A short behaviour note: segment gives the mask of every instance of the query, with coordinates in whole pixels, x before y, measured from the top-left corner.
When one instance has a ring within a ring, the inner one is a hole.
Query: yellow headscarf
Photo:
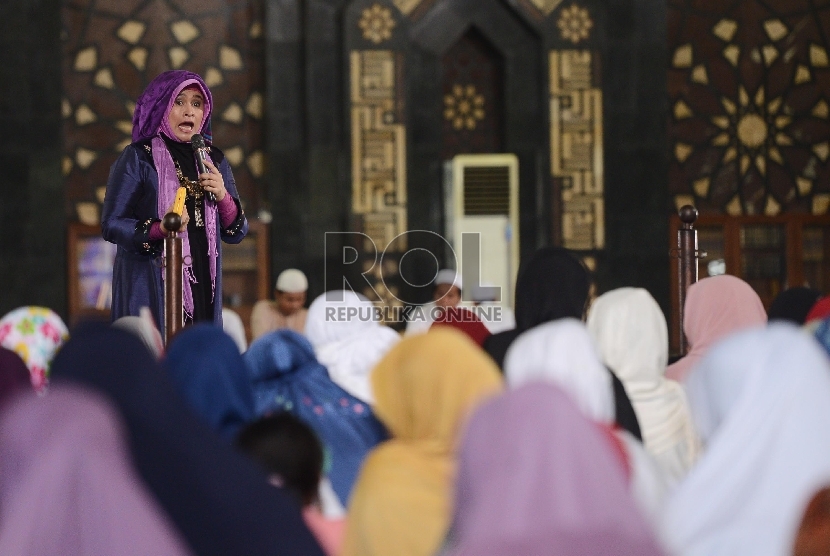
[[[432,555],[440,548],[450,521],[452,484],[456,463],[456,449],[466,420],[478,404],[502,390],[502,378],[495,363],[476,345],[463,334],[449,328],[440,328],[425,334],[404,339],[387,354],[373,370],[371,379],[376,402],[374,412],[389,429],[392,439],[382,444],[367,457],[350,499],[347,528],[343,556]]]

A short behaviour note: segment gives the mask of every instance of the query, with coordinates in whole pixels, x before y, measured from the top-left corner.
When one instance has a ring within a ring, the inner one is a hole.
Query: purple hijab
[[[115,411],[98,395],[77,388],[57,386],[52,388],[47,397],[39,398],[33,393],[20,395],[11,400],[0,416],[0,523],[0,554],[29,555],[59,554],[69,556],[96,554],[185,556],[192,553],[132,468],[123,429]]]
[[[630,494],[625,476],[609,439],[598,426],[584,417],[568,396],[555,386],[543,383],[533,383],[507,393],[481,406],[470,420],[462,443],[454,520],[452,525],[448,555],[513,556],[552,554],[563,556],[614,555],[650,556],[662,553]]]
[[[162,219],[175,198],[179,185],[173,160],[161,137],[162,133],[170,139],[178,141],[169,124],[169,113],[177,96],[185,89],[194,86],[199,88],[204,98],[204,111],[202,123],[197,132],[202,133],[205,129],[209,140],[210,118],[213,105],[212,96],[206,84],[198,74],[183,70],[172,70],[161,73],[147,87],[137,101],[133,119],[132,142],[151,139],[153,160],[158,174],[159,189],[157,199],[158,217]],[[205,225],[208,242],[208,253],[212,290],[215,294],[218,252],[217,243],[217,207],[215,201],[211,201],[206,197],[204,201]],[[186,315],[192,317],[193,313],[193,303],[191,283],[197,282],[191,266],[184,266],[183,289],[184,310]],[[182,253],[185,261],[190,260],[190,245],[186,230],[179,235],[183,238]]]
[[[25,363],[17,353],[0,346],[0,405],[4,402],[6,398],[18,391],[31,389],[31,384],[30,373]]]

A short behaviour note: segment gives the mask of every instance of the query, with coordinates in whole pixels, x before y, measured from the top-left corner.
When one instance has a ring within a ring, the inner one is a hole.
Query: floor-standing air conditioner
[[[512,308],[519,257],[518,160],[514,154],[483,154],[478,155],[458,155],[453,158],[445,184],[446,202],[447,237],[451,240],[464,281],[468,284],[470,270],[475,274],[475,268],[469,268],[471,261],[476,262],[474,257],[464,258],[464,247],[475,250],[476,236],[463,234],[478,234],[478,283],[483,286],[497,286],[501,288],[501,303]]]

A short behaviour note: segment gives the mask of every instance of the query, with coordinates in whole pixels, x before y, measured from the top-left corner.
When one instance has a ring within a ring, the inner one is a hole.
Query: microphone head
[[[191,144],[193,151],[206,148],[204,137],[200,134],[194,134],[191,139]]]

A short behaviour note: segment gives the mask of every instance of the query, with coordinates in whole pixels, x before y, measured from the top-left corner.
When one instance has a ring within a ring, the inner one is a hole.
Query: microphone
[[[191,141],[191,145],[196,157],[198,174],[210,173],[204,162],[208,157],[208,153],[205,141],[202,135],[197,133],[192,136]],[[213,193],[209,192],[206,194],[211,202],[215,202],[215,197]]]

